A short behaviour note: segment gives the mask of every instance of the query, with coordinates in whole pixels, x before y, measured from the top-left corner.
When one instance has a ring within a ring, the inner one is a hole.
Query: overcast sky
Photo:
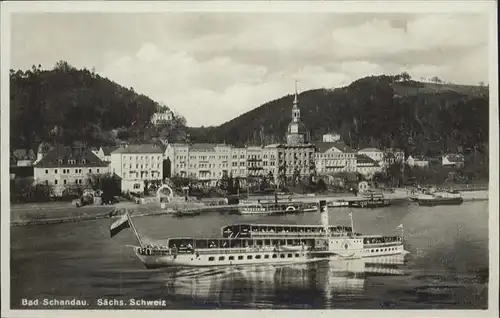
[[[172,13],[72,13],[16,14],[12,16],[11,68],[28,69],[34,64],[50,69],[59,60],[65,60],[77,68],[94,68],[97,73],[167,105],[185,117],[191,126],[218,125],[266,102],[293,92],[295,79],[299,82],[299,90],[344,86],[361,77],[378,74],[393,74],[407,71],[416,79],[437,76],[446,81],[463,84],[488,83],[488,17],[480,14],[381,14],[367,13]]]

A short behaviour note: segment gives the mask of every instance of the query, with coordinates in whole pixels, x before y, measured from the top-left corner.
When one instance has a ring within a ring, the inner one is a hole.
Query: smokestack
[[[329,221],[327,204],[326,200],[320,200],[319,203],[319,207],[321,219],[321,224],[323,227],[326,233],[328,233],[329,225]]]

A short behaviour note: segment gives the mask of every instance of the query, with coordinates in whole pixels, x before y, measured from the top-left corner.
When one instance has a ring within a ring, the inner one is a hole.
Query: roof
[[[195,151],[215,151],[215,149],[213,149],[217,146],[215,144],[207,143],[197,143],[190,145],[190,150]]]
[[[364,148],[362,149],[361,149],[357,152],[383,152],[379,149],[375,148]]]
[[[323,153],[334,147],[341,151],[345,153],[354,152],[353,149],[352,149],[343,142],[341,141],[337,141],[339,142],[316,142],[315,145],[317,149],[317,151]]]
[[[463,155],[459,154],[449,154],[445,155],[446,159],[450,162],[463,162],[465,160]]]
[[[378,165],[377,162],[366,155],[362,154],[356,154],[357,163],[363,163],[367,164],[372,163],[374,165]]]
[[[75,147],[70,147],[58,145],[50,150],[35,166],[37,168],[66,167],[107,167],[107,164],[100,160],[89,148]],[[68,161],[72,159],[75,160],[75,163],[71,163]]]
[[[281,144],[268,144],[270,145],[267,145],[263,148],[276,148]]]
[[[112,152],[112,153],[117,154],[123,153],[124,154],[129,154],[138,153],[142,154],[157,153],[163,153],[162,149],[156,145],[152,144],[142,144],[138,145],[129,145],[124,147],[120,147],[113,151]]]
[[[16,149],[12,152],[11,156],[18,160],[32,160],[36,159],[36,157],[33,151],[34,150],[22,149]]]
[[[109,156],[111,153],[121,147],[117,146],[110,146],[108,147],[102,147],[103,152],[105,156]]]

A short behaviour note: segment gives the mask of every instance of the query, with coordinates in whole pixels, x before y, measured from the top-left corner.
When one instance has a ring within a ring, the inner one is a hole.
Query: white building
[[[322,139],[323,142],[336,142],[340,141],[341,137],[340,134],[334,133],[330,133],[328,134],[323,134]]]
[[[92,151],[99,159],[107,163],[110,163],[111,161],[111,153],[115,150],[121,147],[117,146],[113,146],[109,147],[103,146],[105,147],[100,147],[99,149],[93,150]]]
[[[447,154],[443,156],[442,157],[442,166],[445,167],[463,167],[465,163],[464,155],[460,154]]]
[[[110,168],[112,172],[116,174],[122,179],[121,182],[122,191],[143,192],[144,190],[145,181],[162,180],[163,158],[163,151],[159,146],[151,144],[143,144],[141,145],[129,145],[121,147],[112,152],[110,156],[111,158]]]
[[[324,174],[331,174],[339,172],[356,172],[356,155],[354,151],[342,142],[315,142],[316,149],[315,158],[315,165],[317,173]]]
[[[377,172],[382,170],[382,168],[380,164],[369,156],[362,154],[357,154],[356,157],[356,171],[361,174],[368,178],[371,178]]]
[[[383,151],[379,149],[375,148],[365,148],[358,151],[357,154],[361,155],[365,155],[367,156],[378,163],[378,164],[383,165],[385,157],[385,155]]]
[[[63,195],[63,190],[78,187],[84,188],[91,187],[91,176],[97,174],[104,174],[109,172],[108,165],[102,161],[88,149],[77,147],[72,147],[56,146],[49,150],[34,166],[34,175],[35,183],[47,183],[53,186],[55,196],[59,196]]]
[[[271,144],[262,148],[262,160],[263,174],[267,176],[272,175],[274,179],[274,181],[276,181],[278,176],[278,144]]]
[[[172,111],[167,108],[161,108],[155,113],[154,113],[151,119],[151,124],[156,125],[165,124],[169,122],[173,119],[173,115]]]
[[[418,156],[413,156],[409,155],[406,161],[409,166],[411,167],[428,168],[429,166],[429,160],[425,159],[424,157]]]

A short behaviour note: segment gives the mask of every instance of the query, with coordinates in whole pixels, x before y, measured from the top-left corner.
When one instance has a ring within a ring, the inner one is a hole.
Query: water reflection
[[[326,260],[308,264],[290,265],[267,265],[232,267],[196,268],[176,269],[155,272],[155,281],[164,281],[168,294],[189,298],[195,303],[216,304],[222,308],[226,305],[246,303],[250,306],[256,308],[275,308],[280,306],[311,307],[310,299],[300,301],[300,298],[315,298],[314,302],[320,307],[330,308],[335,306],[335,302],[338,297],[347,298],[351,301],[363,296],[366,278],[370,276],[400,276],[404,274],[400,266],[404,265],[404,259],[401,255],[366,259],[344,260]],[[279,298],[285,290],[292,299],[288,301]]]

